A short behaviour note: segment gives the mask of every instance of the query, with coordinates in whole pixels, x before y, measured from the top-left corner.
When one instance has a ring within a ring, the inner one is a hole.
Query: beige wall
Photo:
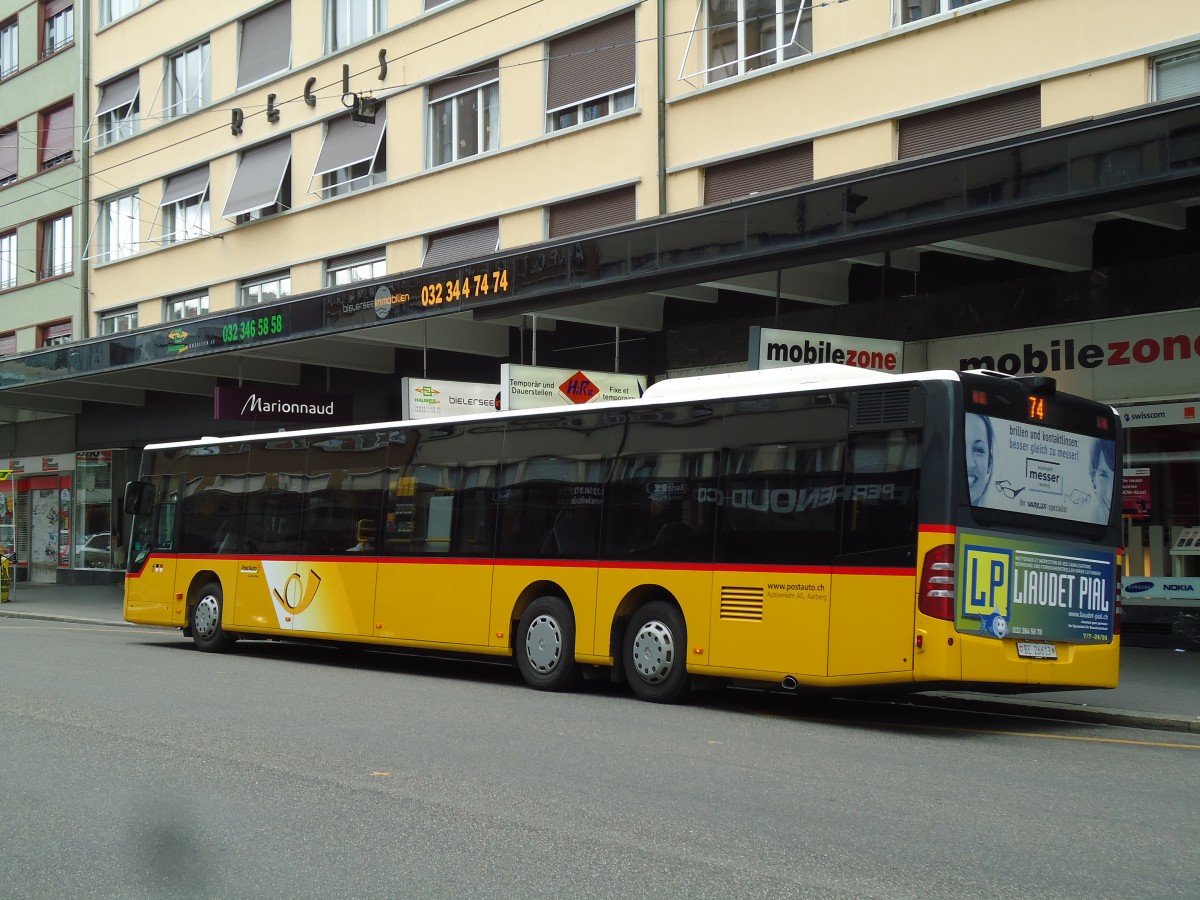
[[[96,85],[140,65],[142,134],[94,153],[93,196],[102,198],[136,186],[140,192],[143,251],[126,260],[94,266],[93,311],[141,302],[143,326],[159,321],[163,296],[208,285],[214,311],[234,304],[238,279],[290,267],[296,293],[321,287],[323,258],[384,243],[391,272],[419,266],[426,234],[473,221],[499,217],[502,247],[522,246],[544,239],[545,205],[620,184],[636,184],[638,217],[657,215],[659,190],[656,1],[576,0],[527,6],[517,0],[471,0],[423,14],[420,0],[390,0],[389,32],[323,59],[320,16],[298,14],[318,0],[293,0],[292,71],[265,83],[237,91],[238,17],[263,5],[225,0],[158,0],[96,35],[92,50]],[[953,15],[892,29],[892,0],[855,0],[815,10],[813,57],[708,87],[701,76],[678,77],[703,68],[704,34],[691,35],[696,0],[666,0],[667,199],[669,211],[693,208],[702,201],[704,166],[761,149],[812,138],[817,179],[892,162],[896,116],[1027,84],[1042,84],[1045,125],[1126,108],[1147,101],[1147,55],[1200,30],[1200,9],[1194,0],[1159,0],[1142,14],[1130,17],[1127,0],[984,0]],[[547,39],[610,13],[636,9],[638,77],[635,110],[552,135],[546,133],[544,43]],[[501,64],[500,151],[426,171],[426,83],[498,57]],[[387,184],[328,201],[307,190],[328,119],[341,113],[341,66],[349,64],[353,88],[387,98]],[[285,134],[292,140],[292,212],[242,227],[220,219],[241,150]],[[165,177],[204,162],[211,162],[211,237],[163,248],[150,230]],[[212,105],[207,109],[171,122],[161,122],[163,56],[208,34],[212,36]],[[268,94],[276,93],[281,121],[271,125],[261,113]],[[313,108],[299,100],[308,78],[316,78],[318,101]],[[241,137],[230,134],[230,110],[237,106],[246,116]],[[389,58],[386,80],[377,79],[380,50]]]

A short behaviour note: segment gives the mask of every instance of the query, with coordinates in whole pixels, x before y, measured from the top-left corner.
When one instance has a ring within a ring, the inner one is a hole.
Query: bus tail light
[[[955,546],[951,544],[943,544],[929,551],[924,558],[919,589],[918,608],[925,615],[942,620],[953,621],[956,589],[955,560]]]
[[[1124,550],[1118,550],[1116,570],[1114,576],[1114,609],[1113,632],[1114,636],[1121,635],[1121,624],[1123,615],[1122,596],[1122,585]]]

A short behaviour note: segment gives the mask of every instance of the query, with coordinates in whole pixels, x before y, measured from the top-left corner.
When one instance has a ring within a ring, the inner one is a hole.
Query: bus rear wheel
[[[563,691],[573,687],[579,682],[580,670],[574,656],[575,626],[572,610],[565,600],[557,597],[548,596],[535,599],[527,608],[522,616],[517,630],[515,652],[519,670],[527,684],[537,689],[549,691]]]
[[[210,582],[205,584],[198,594],[196,603],[192,609],[190,619],[190,628],[194,644],[198,650],[209,652],[220,652],[230,649],[236,638],[222,629],[223,597],[221,586],[216,582]]]
[[[623,641],[623,656],[624,670],[633,693],[641,700],[668,703],[678,701],[688,689],[686,666],[686,625],[680,612],[673,604],[663,601],[654,601],[638,609],[628,622]]]

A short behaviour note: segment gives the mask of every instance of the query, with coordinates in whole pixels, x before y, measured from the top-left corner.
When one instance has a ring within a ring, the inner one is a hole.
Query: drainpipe
[[[657,0],[657,115],[658,133],[657,144],[658,166],[658,186],[659,216],[665,215],[667,211],[666,164],[666,103],[665,99],[666,85],[666,55],[665,42],[666,20],[665,10],[666,0]]]
[[[74,225],[77,235],[87,235],[90,215],[90,142],[86,145],[82,140],[82,135],[92,135],[87,125],[90,120],[90,38],[91,23],[90,14],[91,5],[90,0],[83,0],[75,6],[83,27],[76,27],[76,35],[80,37],[80,63],[78,115],[83,127],[77,132],[81,137],[79,145],[81,173],[80,210]],[[81,252],[85,242],[73,237],[74,244],[73,251],[79,253],[78,277],[80,288],[79,319],[79,339],[90,338],[90,319],[88,305],[90,290],[88,265]]]

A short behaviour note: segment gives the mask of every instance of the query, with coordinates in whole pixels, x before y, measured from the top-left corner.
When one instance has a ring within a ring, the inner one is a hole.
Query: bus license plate
[[[1051,643],[1029,642],[1018,641],[1017,644],[1018,655],[1023,658],[1046,659],[1057,659],[1057,650],[1056,645]]]

